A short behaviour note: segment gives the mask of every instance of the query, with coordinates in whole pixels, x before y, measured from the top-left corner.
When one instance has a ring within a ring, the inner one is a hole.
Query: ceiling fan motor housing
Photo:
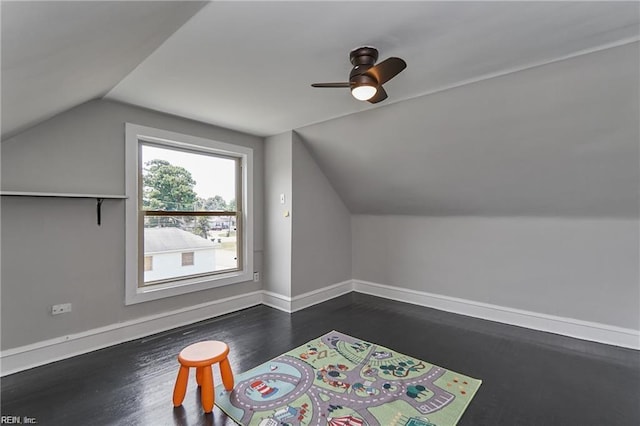
[[[377,81],[371,77],[368,77],[368,81],[355,77],[367,77],[363,74],[376,63],[378,56],[378,50],[372,47],[361,47],[350,51],[350,61],[354,66],[350,73],[350,77],[349,79],[351,83],[364,84],[369,84],[378,85]]]
[[[374,65],[378,58],[378,52],[376,48],[370,47],[362,47],[354,49],[350,53],[350,61],[354,66],[363,65]]]

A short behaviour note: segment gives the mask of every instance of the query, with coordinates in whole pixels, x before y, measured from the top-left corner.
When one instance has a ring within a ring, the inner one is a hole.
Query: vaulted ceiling
[[[441,215],[529,215],[638,217],[639,154],[638,149],[640,4],[636,2],[267,2],[2,2],[2,133],[4,138],[87,100],[104,97],[262,136],[296,130],[350,210],[355,213]],[[312,89],[310,82],[345,80],[351,67],[347,55],[352,48],[367,45],[378,47],[381,59],[394,55],[405,59],[409,67],[385,86],[390,98],[376,105],[355,101],[346,89]]]

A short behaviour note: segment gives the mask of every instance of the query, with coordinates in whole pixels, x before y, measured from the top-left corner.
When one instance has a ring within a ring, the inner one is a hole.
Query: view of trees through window
[[[237,194],[238,159],[148,144],[141,144],[141,169],[142,183],[140,204],[144,217],[144,257],[153,257],[153,267],[144,271],[144,285],[160,283],[172,279],[202,275],[238,269],[239,257],[237,210]],[[184,252],[193,253],[189,262],[183,262]]]

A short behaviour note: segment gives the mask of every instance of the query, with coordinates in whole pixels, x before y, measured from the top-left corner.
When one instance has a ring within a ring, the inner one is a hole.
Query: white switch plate
[[[283,193],[281,194],[280,195],[280,202],[281,204],[285,204],[285,194]]]
[[[254,282],[258,282],[260,280],[260,276],[259,272],[254,272],[253,275],[253,280]]]

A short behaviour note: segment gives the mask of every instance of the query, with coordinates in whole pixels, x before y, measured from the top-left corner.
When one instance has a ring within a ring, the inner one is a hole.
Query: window
[[[131,124],[127,124],[126,131],[127,232],[126,269],[126,303],[130,304],[251,280],[253,266],[251,194],[252,150],[248,148]]]
[[[182,266],[193,266],[194,264],[194,252],[184,252],[186,253],[182,253]]]

